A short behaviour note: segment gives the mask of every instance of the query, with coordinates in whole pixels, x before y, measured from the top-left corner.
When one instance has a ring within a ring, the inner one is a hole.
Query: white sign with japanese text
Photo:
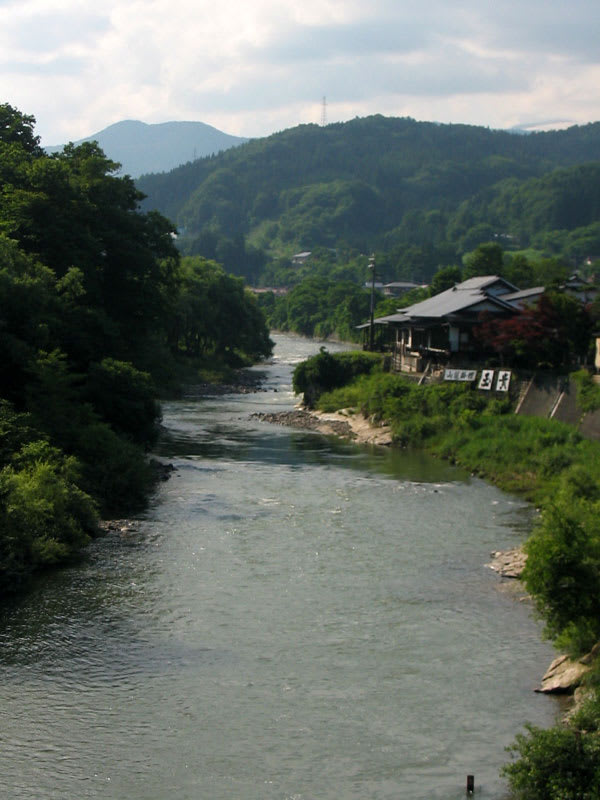
[[[483,370],[479,381],[478,388],[485,390],[491,390],[493,385],[494,370]]]
[[[474,381],[476,378],[476,370],[452,369],[444,369],[444,381]]]
[[[496,391],[507,392],[509,388],[511,377],[511,371],[499,371],[496,384]]]

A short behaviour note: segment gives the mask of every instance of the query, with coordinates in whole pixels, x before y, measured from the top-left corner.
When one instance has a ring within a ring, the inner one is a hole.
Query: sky
[[[600,120],[600,0],[368,0],[135,0],[0,0],[0,100],[37,119],[36,131],[45,146],[86,137],[123,118],[151,123],[181,120],[201,121],[233,135],[255,137],[307,123],[336,122],[375,114],[449,123],[468,123],[500,129],[513,127],[558,128]]]

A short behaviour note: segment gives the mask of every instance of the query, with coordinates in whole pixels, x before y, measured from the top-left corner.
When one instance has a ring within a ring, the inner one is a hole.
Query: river
[[[507,746],[526,721],[549,726],[557,710],[552,700],[532,692],[553,654],[526,604],[485,566],[491,551],[517,544],[530,523],[530,512],[522,502],[423,454],[365,447],[252,419],[251,413],[292,408],[291,375],[293,364],[317,350],[316,343],[280,335],[261,393],[167,402],[160,453],[177,467],[132,532],[114,532],[94,542],[84,563],[39,579],[29,595],[2,608],[0,620],[0,698],[3,795],[11,800],[96,799],[111,800],[446,800],[463,797],[467,773],[474,774],[479,797],[500,800],[506,789],[498,774]]]

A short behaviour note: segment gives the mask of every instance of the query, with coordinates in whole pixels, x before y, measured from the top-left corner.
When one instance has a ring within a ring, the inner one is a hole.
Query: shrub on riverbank
[[[546,730],[527,725],[527,733],[518,735],[511,751],[520,757],[515,762],[507,764],[503,770],[516,800],[596,800],[600,795],[600,737],[597,732],[583,732],[577,728],[554,727]]]
[[[95,505],[89,496],[78,487],[79,470],[76,458],[67,457],[44,441],[38,440],[24,446],[0,472],[0,592],[5,593],[21,586],[33,570],[66,561],[79,551],[96,528],[97,516]]]
[[[320,352],[314,356],[298,364],[293,373],[293,388],[296,393],[303,393],[303,402],[308,408],[313,408],[321,396],[325,393],[346,385],[358,376],[370,373],[382,365],[382,355],[359,351],[346,352],[334,354],[329,353],[325,347],[321,347]]]

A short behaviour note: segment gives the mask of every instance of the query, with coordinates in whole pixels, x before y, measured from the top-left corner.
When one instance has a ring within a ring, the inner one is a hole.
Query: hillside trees
[[[356,326],[368,318],[370,306],[370,292],[350,281],[335,281],[322,277],[307,277],[287,294],[272,301],[263,299],[260,302],[267,311],[267,317],[271,327],[281,330],[289,330],[303,335],[324,338],[334,335],[348,341],[357,340]]]
[[[474,251],[465,255],[464,260],[463,280],[477,276],[498,275],[502,273],[503,265],[503,251],[501,246],[495,242],[488,242],[480,244]]]
[[[213,354],[232,366],[238,366],[248,360],[255,361],[270,354],[272,347],[263,316],[253,295],[244,288],[243,279],[227,274],[217,262],[196,257],[184,257],[181,264],[181,283],[171,316],[171,344],[175,351],[198,357]]]
[[[599,198],[600,124],[524,136],[465,125],[442,125],[376,116],[322,127],[304,124],[160,175],[144,176],[138,184],[148,196],[145,207],[167,213],[179,224],[181,252],[224,261],[216,250],[231,252],[231,244],[238,246],[237,266],[225,260],[226,267],[262,286],[272,282],[272,264],[301,250],[314,250],[317,246],[354,248],[363,254],[389,255],[394,270],[387,280],[404,278],[427,282],[439,267],[459,263],[463,255],[488,242],[498,242],[508,249],[535,245],[546,256],[578,261],[596,253]],[[290,267],[286,275],[278,268],[278,285],[291,285],[295,275]],[[244,240],[247,253],[239,251],[239,241]]]
[[[432,296],[451,288],[462,281],[462,272],[459,266],[448,266],[442,268],[436,272],[432,279],[430,287],[431,294]]]

